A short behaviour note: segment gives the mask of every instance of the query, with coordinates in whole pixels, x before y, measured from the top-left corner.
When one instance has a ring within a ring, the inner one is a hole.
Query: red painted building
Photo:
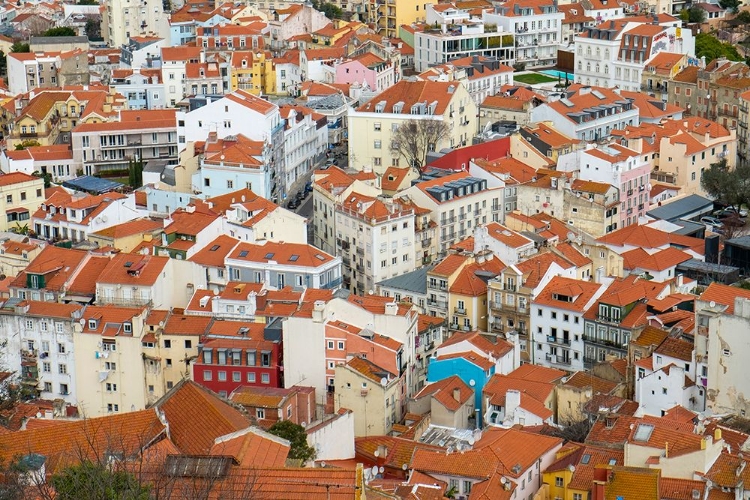
[[[236,388],[247,386],[270,387],[283,387],[282,362],[281,329],[273,322],[269,324],[251,323],[236,321],[214,321],[202,342],[198,357],[193,365],[193,379],[197,383],[224,396],[231,394]]]

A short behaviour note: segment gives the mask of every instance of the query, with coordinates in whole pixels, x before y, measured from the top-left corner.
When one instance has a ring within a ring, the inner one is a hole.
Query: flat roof
[[[713,201],[695,194],[693,194],[663,205],[647,212],[647,215],[657,219],[672,221],[686,216],[698,211],[705,209],[709,213],[713,208]]]
[[[393,288],[406,291],[424,295],[427,291],[426,278],[428,272],[432,270],[435,266],[433,265],[423,267],[402,275],[381,281],[377,284],[382,287]]]
[[[696,259],[691,259],[689,260],[678,264],[676,268],[679,272],[680,269],[717,274],[730,274],[736,272],[740,272],[740,268],[732,266],[706,262]]]
[[[63,186],[75,190],[88,192],[94,194],[101,194],[117,190],[122,188],[125,184],[91,176],[83,176],[63,182]]]

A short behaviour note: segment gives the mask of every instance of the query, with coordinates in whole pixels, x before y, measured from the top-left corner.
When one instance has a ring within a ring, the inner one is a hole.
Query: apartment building
[[[314,229],[314,245],[331,254],[338,255],[343,255],[337,241],[338,225],[335,215],[336,208],[344,203],[348,196],[354,193],[374,198],[380,195],[381,191],[375,184],[375,176],[371,175],[366,179],[356,178],[335,166],[328,169],[316,171],[313,177],[313,207]]]
[[[285,121],[281,116],[279,106],[243,90],[238,90],[219,98],[207,96],[198,101],[199,107],[192,106],[186,110],[176,112],[178,138],[177,143],[179,152],[184,150],[188,142],[205,141],[210,138],[227,139],[228,136],[243,136],[251,140],[269,145],[271,154],[267,163],[270,170],[278,175],[284,172],[284,139]],[[259,195],[272,199],[271,193],[262,193],[259,189],[254,189]],[[229,190],[243,187],[239,185]],[[226,192],[222,186],[222,191],[215,194]]]
[[[513,85],[513,68],[502,64],[496,59],[480,56],[472,56],[451,60],[445,64],[434,66],[419,74],[420,78],[435,81],[452,81],[461,82],[472,97],[475,103],[479,106],[490,96],[494,96],[504,88]]]
[[[158,372],[158,366],[152,358],[145,356],[143,343],[147,343],[144,321],[147,315],[147,309],[110,306],[88,306],[83,311],[79,328],[74,338],[74,356],[77,399],[79,410],[88,416],[93,417],[122,412],[141,410],[146,407],[149,388],[146,383],[147,375]]]
[[[253,283],[263,283],[267,286],[281,289],[287,286],[302,288],[338,289],[342,284],[341,258],[332,256],[310,245],[304,244],[267,242],[262,245],[242,243],[235,247],[224,261],[231,280]]]
[[[668,94],[667,101],[686,110],[686,114],[715,121],[727,128],[737,127],[740,94],[750,89],[750,70],[746,65],[722,58],[718,58],[705,65],[705,69],[694,66],[687,66],[672,79],[667,90]]]
[[[202,61],[202,48],[194,46],[161,47],[161,81],[164,82],[165,100],[168,107],[175,107],[187,94],[187,88],[185,84],[186,72],[186,65],[189,63],[197,63]]]
[[[88,57],[85,51],[78,50],[55,52],[31,52],[21,53],[15,52],[9,53],[7,57],[8,75],[8,89],[12,95],[22,94],[40,88],[51,88],[75,85],[89,85],[90,79]]]
[[[636,92],[640,90],[644,69],[648,60],[658,53],[663,52],[679,54],[686,54],[690,57],[695,57],[695,40],[691,31],[682,28],[681,20],[666,14],[658,14],[658,21],[646,16],[625,18],[607,21],[597,25],[585,28],[585,32],[575,37],[575,82],[581,84],[622,89]]]
[[[494,23],[503,31],[515,33],[516,52],[515,57],[516,62],[525,64],[527,68],[554,66],[557,62],[557,50],[562,40],[562,28],[565,14],[558,9],[557,1],[547,0],[540,2],[531,2],[523,0],[515,0],[496,6],[492,12],[483,12],[484,23]]]
[[[177,148],[175,144],[177,137],[177,127],[174,110],[139,110],[137,111],[120,111],[118,121],[79,124],[71,133],[71,138],[74,160],[78,168],[82,169],[85,175],[92,175],[109,170],[127,170],[129,161],[135,159],[142,161],[146,166],[151,159],[158,162],[177,163]]]
[[[4,366],[19,374],[18,380],[24,393],[36,398],[61,399],[72,406],[77,404],[76,364],[74,360],[75,352],[74,336],[80,331],[79,321],[83,307],[77,304],[51,304],[47,302],[26,301],[2,310],[0,326],[8,343],[2,359]]]
[[[413,120],[436,120],[450,126],[447,137],[429,148],[433,151],[467,145],[475,134],[477,129],[477,112],[476,105],[464,86],[457,82],[409,81],[402,80],[357,108],[349,111],[348,118],[349,136],[358,138],[349,142],[349,156],[350,166],[358,170],[370,168],[377,174],[383,174],[388,167],[395,166],[407,168],[409,159],[401,157],[394,144],[394,132],[402,125]]]
[[[50,173],[54,182],[61,182],[76,177],[76,170],[74,166],[73,154],[69,146],[64,144],[52,146],[31,146],[21,150],[4,150],[0,155],[0,169],[6,173],[19,172],[31,175],[35,172]]]
[[[395,83],[395,69],[392,62],[381,58],[374,54],[367,52],[347,59],[336,65],[335,83],[353,84],[354,83],[365,83],[369,89],[378,92],[382,92]]]
[[[653,164],[651,179],[661,183],[678,187],[681,194],[695,194],[706,196],[701,183],[702,172],[710,168],[711,164],[725,159],[730,168],[737,164],[739,154],[736,128],[729,129],[711,120],[695,116],[690,116],[682,119],[666,120],[659,124],[642,124],[638,127],[630,126],[613,134],[630,149],[636,151]]]
[[[285,123],[284,134],[284,171],[277,174],[282,177],[278,192],[279,200],[295,194],[291,192],[292,186],[297,180],[311,171],[317,162],[321,161],[328,148],[328,134],[326,117],[306,107],[286,105],[280,107],[279,111]]]
[[[515,31],[504,30],[494,21],[487,21],[472,14],[470,9],[459,7],[451,3],[435,5],[426,4],[426,22],[416,28],[414,33],[415,67],[416,71],[421,72],[434,65],[444,64],[455,58],[478,56],[494,58],[504,65],[513,66],[516,60]],[[488,29],[491,24],[494,29]]]
[[[280,7],[273,11],[273,16],[268,20],[269,34],[267,44],[272,51],[279,52],[288,48],[289,42],[293,37],[309,33],[315,32],[329,25],[332,22],[321,12],[309,5],[293,3],[285,8]]]
[[[283,387],[283,376],[281,358],[281,338],[275,334],[280,333],[267,324],[226,321],[213,321],[206,333],[202,338],[198,353],[198,357],[192,366],[192,377],[199,384],[225,397],[240,387],[252,386],[261,387]]]
[[[384,202],[376,198],[352,192],[341,205],[336,205],[335,212],[337,227],[337,244],[341,251],[344,276],[344,287],[362,296],[375,289],[375,284],[382,280],[402,275],[412,271],[422,263],[415,261],[415,215],[413,210],[395,203]]]
[[[21,228],[25,226],[29,229],[31,215],[43,201],[44,179],[21,172],[14,172],[0,175],[0,210],[6,215],[0,219],[0,230],[7,231],[12,228]]]
[[[169,14],[164,10],[164,5],[157,0],[145,0],[137,5],[132,5],[126,0],[106,0],[103,4],[104,9],[102,16],[101,33],[109,47],[120,47],[128,44],[129,39],[134,36],[156,36],[160,38],[169,38]]]
[[[649,207],[649,195],[647,191],[651,175],[652,165],[647,156],[616,143],[605,145],[589,145],[584,149],[558,157],[557,170],[574,173],[580,180],[613,185],[616,191],[611,194],[611,202],[620,201],[619,214],[617,210],[610,212],[609,224],[612,229],[638,223],[640,217],[644,217]],[[572,213],[569,220],[575,220]],[[616,220],[619,224],[612,226]],[[611,204],[607,209],[612,210]]]
[[[738,338],[746,327],[748,322],[747,307],[750,296],[747,291],[739,288],[713,283],[702,294],[695,304],[697,328],[694,340],[697,369],[696,385],[706,388],[706,407],[715,412],[729,412],[745,416],[750,414],[750,408],[746,400],[739,396],[739,389],[742,385],[744,369],[742,363],[734,362],[734,359],[741,359],[745,344]]]
[[[531,312],[533,323],[532,341],[534,345],[531,351],[533,363],[548,367],[562,369],[569,371],[581,371],[584,366],[584,314],[605,290],[606,286],[599,283],[555,276],[547,285],[532,301]]]
[[[488,329],[487,280],[496,276],[507,266],[490,251],[486,250],[480,253],[475,253],[474,262],[465,265],[456,275],[448,290],[448,297],[449,329],[454,330],[459,330],[467,332],[477,329],[484,332]]]
[[[391,2],[379,2],[372,0],[353,0],[350,8],[354,11],[358,7],[363,6],[366,13],[364,18],[370,23],[374,24],[374,30],[380,35],[390,38],[394,38],[398,36],[399,27],[415,23],[424,22],[426,19],[426,9],[438,3],[431,0],[425,3],[422,3],[411,0],[403,3],[392,0]]]
[[[265,94],[273,94],[276,90],[276,73],[274,60],[265,52],[254,50],[235,50],[231,55],[231,63],[228,69],[229,73],[229,84],[228,89],[231,93],[237,90],[244,90],[256,95]]]
[[[127,99],[128,109],[160,109],[166,107],[166,96],[164,90],[164,85],[161,79],[161,71],[158,69],[150,69],[137,67],[132,69],[124,69],[114,70],[111,77],[110,85]]]
[[[449,288],[454,283],[462,269],[467,265],[472,264],[472,258],[466,255],[456,254],[449,254],[438,263],[432,269],[427,271],[426,277],[427,281],[426,294],[427,294],[426,311],[428,315],[435,317],[447,318],[449,310]]]
[[[474,227],[493,221],[492,209],[498,205],[503,198],[503,188],[488,188],[486,180],[473,177],[465,171],[420,182],[402,192],[400,198],[408,199],[419,206],[431,211],[430,219],[439,226],[439,244],[436,245],[438,257],[444,257],[452,245],[472,234]]]
[[[595,141],[608,136],[613,129],[624,129],[628,125],[639,125],[639,112],[633,105],[631,101],[622,97],[617,89],[601,87],[591,87],[587,85],[575,84],[568,87],[563,98],[542,104],[531,110],[531,122],[551,121],[556,130],[569,137],[581,140]]]

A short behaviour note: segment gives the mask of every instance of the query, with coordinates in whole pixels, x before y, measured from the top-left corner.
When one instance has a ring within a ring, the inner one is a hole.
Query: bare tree
[[[399,126],[392,134],[391,150],[407,161],[409,167],[414,168],[421,176],[422,168],[425,164],[428,153],[437,149],[439,143],[449,137],[450,128],[446,123],[436,118],[425,118],[421,119],[410,119]]]

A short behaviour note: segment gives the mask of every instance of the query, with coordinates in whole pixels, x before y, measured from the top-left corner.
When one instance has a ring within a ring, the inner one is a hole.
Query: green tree
[[[719,162],[711,164],[710,168],[704,171],[701,180],[701,184],[706,193],[715,199],[735,208],[739,210],[742,205],[748,205],[750,202],[750,166],[738,166],[734,168],[730,168],[725,158],[722,158]]]
[[[305,429],[301,426],[296,424],[291,421],[277,421],[269,430],[270,433],[290,441],[290,447],[289,458],[301,460],[303,464],[306,462],[315,458],[315,449],[308,445],[307,440],[307,435]]]
[[[36,171],[31,174],[34,176],[44,179],[44,187],[47,188],[51,187],[52,174],[45,172]]]
[[[128,172],[129,184],[132,188],[136,189],[142,186],[143,180],[143,161],[140,159],[130,159],[128,163]]]
[[[67,27],[55,27],[49,29],[42,34],[42,36],[47,37],[75,36],[76,36],[76,32],[73,28]]]
[[[15,145],[15,150],[23,150],[29,147],[39,146],[40,144],[38,141],[29,139],[25,140],[20,143]]]
[[[739,12],[735,18],[735,20],[739,21],[745,24],[750,24],[750,11],[749,11],[744,10]]]
[[[101,33],[101,20],[93,17],[89,17],[86,21],[85,27],[85,31],[86,35],[90,41],[99,41],[103,39]]]
[[[315,9],[323,13],[330,19],[341,19],[343,15],[343,10],[334,4],[326,2],[320,2],[316,0],[311,3]]]
[[[30,48],[29,44],[24,42],[17,41],[16,40],[11,47],[11,52],[18,53],[26,53],[30,52]]]
[[[79,5],[99,5],[99,2],[96,0],[80,0],[76,3]]]
[[[56,500],[149,500],[149,488],[140,484],[132,474],[122,471],[113,470],[105,465],[85,461],[80,464],[65,468],[60,472],[52,476],[50,482],[56,493]]]
[[[719,0],[719,5],[723,8],[728,10],[733,13],[737,13],[740,5],[742,4],[741,0]]]
[[[695,45],[697,58],[706,56],[706,63],[721,57],[725,57],[730,60],[735,61],[742,61],[743,59],[739,54],[734,46],[728,43],[724,43],[720,41],[712,35],[707,33],[699,33],[696,37],[696,41]]]
[[[685,9],[680,12],[680,19],[686,22],[691,23],[701,23],[705,22],[706,18],[706,12],[702,9],[694,6],[687,9]]]

